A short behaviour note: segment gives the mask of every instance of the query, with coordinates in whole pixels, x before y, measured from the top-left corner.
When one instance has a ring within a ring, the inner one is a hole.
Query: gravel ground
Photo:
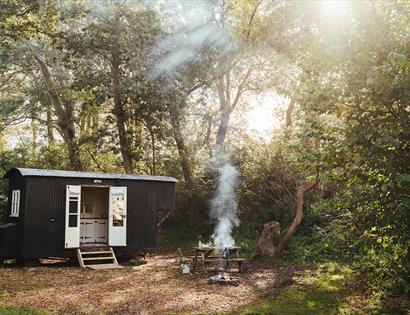
[[[207,284],[207,279],[212,276],[212,272],[182,275],[179,270],[175,253],[162,253],[147,257],[147,263],[140,266],[127,266],[122,269],[96,271],[77,267],[58,264],[36,267],[30,267],[0,268],[0,305],[47,310],[52,313],[77,314],[168,314],[172,313],[209,314],[230,311],[259,299],[263,295],[273,295],[282,287],[290,284],[294,276],[302,271],[294,266],[268,265],[255,263],[250,264],[246,273],[237,275],[241,278],[239,286],[223,286],[216,284]]]

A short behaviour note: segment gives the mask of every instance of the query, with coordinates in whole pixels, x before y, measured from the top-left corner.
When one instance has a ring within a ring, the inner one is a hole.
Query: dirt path
[[[187,313],[213,313],[231,310],[254,301],[263,293],[274,293],[281,287],[290,283],[293,276],[297,270],[291,266],[271,266],[259,264],[251,264],[247,273],[240,275],[241,283],[238,287],[206,284],[212,273],[204,274],[184,275],[180,274],[174,254],[158,254],[147,258],[147,264],[135,267],[129,266],[123,269],[96,271],[72,267],[0,268],[0,305],[28,308],[43,309],[54,313],[77,314],[142,314]]]

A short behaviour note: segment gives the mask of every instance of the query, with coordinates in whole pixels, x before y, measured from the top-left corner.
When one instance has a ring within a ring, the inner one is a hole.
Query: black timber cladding
[[[95,173],[43,170],[17,168],[9,171],[6,176],[10,181],[9,201],[12,189],[17,185],[21,191],[21,199],[26,201],[20,205],[20,215],[18,219],[18,231],[20,239],[16,251],[21,258],[30,258],[56,256],[72,256],[75,251],[64,249],[65,237],[65,219],[66,185],[96,185],[95,180],[103,187],[112,186],[127,186],[127,248],[131,250],[154,248],[156,244],[156,209],[173,209],[175,205],[175,185],[177,181],[173,177]],[[10,204],[8,208],[10,213]]]

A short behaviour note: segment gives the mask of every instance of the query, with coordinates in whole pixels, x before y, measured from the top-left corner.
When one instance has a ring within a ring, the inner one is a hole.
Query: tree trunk
[[[212,116],[209,115],[207,118],[207,125],[206,134],[203,143],[203,145],[208,145],[209,143],[210,138],[212,129]]]
[[[296,211],[294,219],[291,225],[288,229],[283,238],[279,240],[279,230],[280,226],[278,222],[274,221],[265,224],[262,232],[252,256],[253,257],[261,255],[269,256],[273,256],[281,252],[288,244],[296,232],[300,225],[303,217],[304,194],[309,191],[315,188],[319,181],[318,175],[313,182],[300,186],[297,191],[297,200]]]
[[[280,225],[278,221],[273,221],[265,224],[263,230],[255,248],[252,254],[252,258],[260,255],[265,256],[273,256],[275,253],[275,245],[277,245],[279,237]]]
[[[73,170],[79,171],[83,171],[80,155],[79,145],[76,137],[75,132],[73,112],[73,108],[72,104],[67,103],[64,107],[60,99],[57,89],[52,80],[48,67],[43,58],[36,54],[33,54],[39,66],[44,79],[47,91],[54,108],[57,119],[57,123],[60,130],[63,138],[67,146],[70,161],[70,165]]]
[[[176,108],[171,106],[169,109],[171,125],[172,125],[173,131],[174,136],[178,151],[185,181],[189,188],[193,189],[194,185],[194,182],[192,170],[189,158],[188,159],[188,154],[184,139],[182,133],[180,123],[180,119],[178,111]]]
[[[50,106],[47,106],[47,115],[46,119],[47,129],[47,137],[48,145],[49,147],[53,147],[55,143],[54,135],[53,131],[52,112]]]
[[[303,217],[304,195],[307,192],[315,188],[319,182],[319,178],[318,177],[311,183],[300,186],[297,191],[297,198],[296,213],[293,221],[291,225],[284,236],[276,247],[276,253],[280,252],[287,246],[289,242],[296,232],[300,225]]]
[[[153,127],[148,125],[146,126],[149,132],[151,141],[151,156],[152,162],[151,171],[151,175],[156,175],[156,150],[155,139],[155,135],[151,127]]]
[[[215,147],[222,147],[225,141],[226,135],[227,135],[230,117],[231,111],[228,109],[224,109],[221,114],[221,118],[219,124],[216,138]]]
[[[38,127],[34,119],[31,119],[31,123],[32,139],[32,154],[35,156],[37,152],[37,145],[38,131]]]
[[[116,118],[116,122],[119,138],[120,151],[122,156],[123,160],[124,169],[127,174],[133,173],[134,166],[131,151],[131,139],[129,139],[128,134],[126,128],[126,117],[124,109],[124,105],[121,99],[120,84],[120,57],[118,52],[114,51],[112,55],[111,73],[112,75],[112,89],[114,105],[114,113]]]

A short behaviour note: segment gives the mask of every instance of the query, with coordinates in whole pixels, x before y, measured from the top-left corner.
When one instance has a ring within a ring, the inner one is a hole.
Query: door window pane
[[[70,198],[69,203],[69,213],[77,214],[78,212],[78,200],[71,200]]]
[[[113,226],[122,226],[124,225],[125,207],[124,200],[124,196],[122,195],[115,195],[111,198],[113,198],[113,204],[112,202],[113,210]]]
[[[69,225],[67,226],[72,227],[77,227],[77,215],[69,215]]]

